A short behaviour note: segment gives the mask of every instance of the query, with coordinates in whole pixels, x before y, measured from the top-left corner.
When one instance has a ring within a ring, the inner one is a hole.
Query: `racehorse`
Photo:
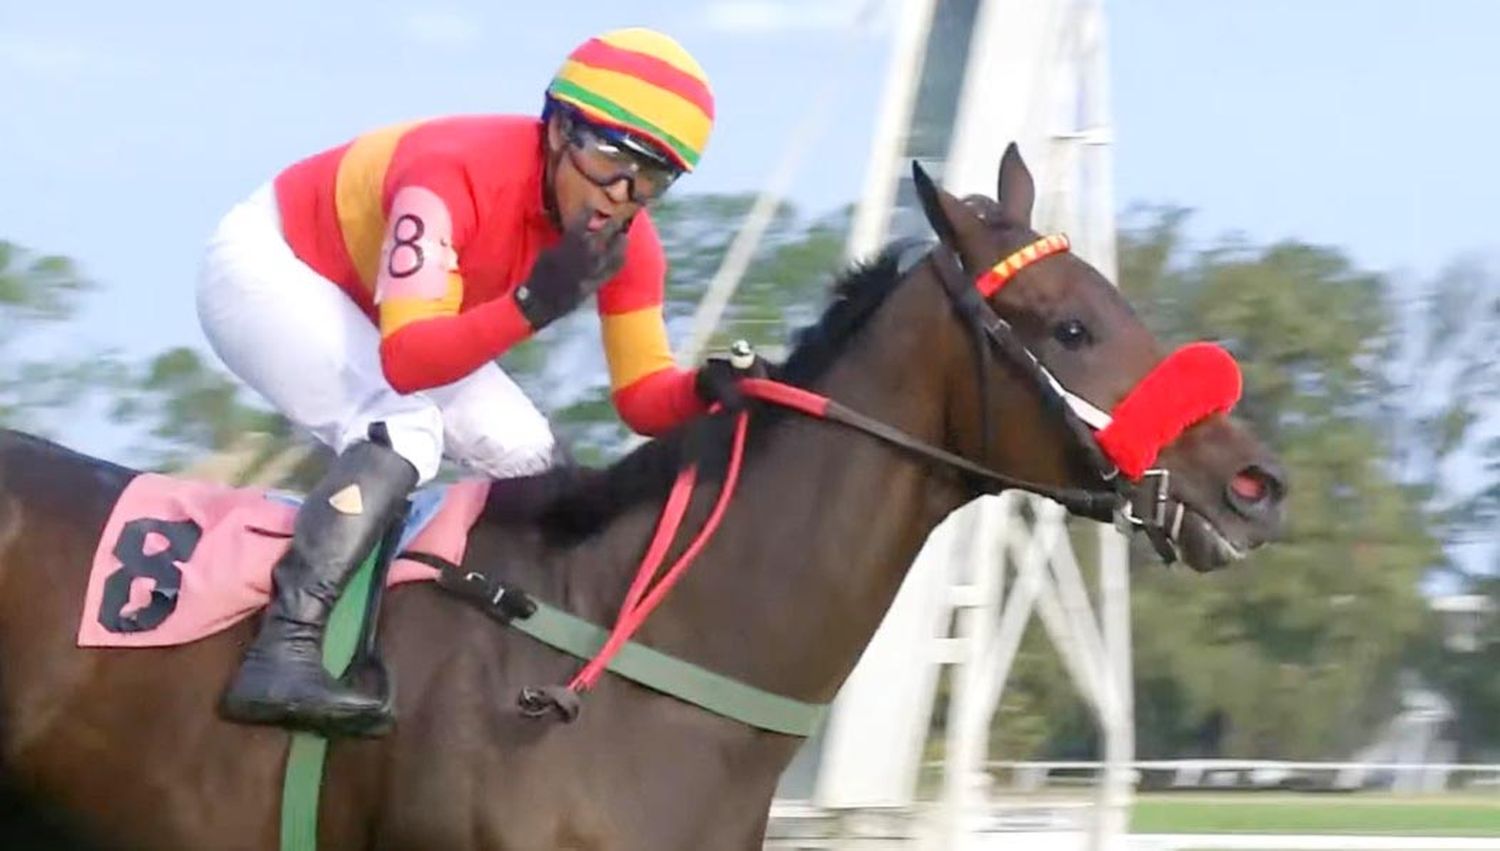
[[[639,634],[639,641],[707,669],[801,701],[826,703],[851,671],[928,534],[953,510],[1015,479],[1053,495],[1150,490],[1147,504],[1171,508],[1146,530],[1195,569],[1217,569],[1274,537],[1286,488],[1276,460],[1244,427],[1221,412],[1199,419],[1163,448],[1152,474],[1128,482],[1106,469],[1041,367],[1069,394],[1111,411],[1164,360],[1164,351],[1109,282],[1079,257],[1059,250],[1011,269],[1013,280],[984,298],[966,296],[984,271],[1043,239],[1029,225],[1036,188],[1013,145],[1000,162],[997,197],[957,199],[917,172],[918,195],[940,242],[922,255],[894,249],[841,275],[831,304],[774,373],[781,381],[823,394],[935,451],[929,453],[755,401],[737,493],[701,557]],[[381,650],[398,677],[398,725],[387,738],[334,742],[321,801],[320,846],[341,849],[752,849],[761,847],[775,784],[803,740],[745,725],[611,675],[597,682],[573,723],[525,716],[514,698],[523,686],[567,680],[579,662],[498,623],[428,582],[393,587],[381,610]],[[86,650],[74,645],[89,565],[106,516],[134,472],[19,433],[0,435],[0,769],[5,779],[1,820],[14,837],[61,829],[56,848],[275,849],[287,732],[225,723],[214,706],[255,627],[250,620],[188,645],[164,649]],[[606,470],[568,470],[493,485],[489,506],[471,532],[462,569],[487,573],[595,623],[611,624],[678,468],[692,458],[724,479],[733,414],[725,411],[639,448]],[[689,506],[688,526],[702,522],[716,496],[707,488]]]

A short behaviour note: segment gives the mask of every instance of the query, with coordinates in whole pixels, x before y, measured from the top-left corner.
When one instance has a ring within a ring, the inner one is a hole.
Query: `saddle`
[[[269,601],[271,568],[289,544],[299,497],[285,492],[255,488],[240,488],[146,473],[136,476],[117,499],[96,546],[76,641],[79,647],[162,647],[186,644],[215,634],[253,615]],[[485,506],[490,481],[476,479],[424,488],[413,494],[401,528],[394,531],[397,557],[390,559],[384,585],[438,580],[440,571],[415,553],[453,564],[462,563],[469,531]]]

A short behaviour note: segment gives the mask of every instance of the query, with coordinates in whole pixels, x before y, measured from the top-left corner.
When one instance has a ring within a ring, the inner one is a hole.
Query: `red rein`
[[[706,523],[686,550],[652,588],[651,583],[677,534],[690,501],[696,482],[697,466],[689,466],[680,473],[674,485],[645,556],[608,640],[591,661],[573,678],[568,687],[579,694],[593,687],[618,651],[627,643],[695,559],[717,529],[735,490],[742,463],[748,416],[748,412],[740,412],[736,418],[731,457],[721,493]]]

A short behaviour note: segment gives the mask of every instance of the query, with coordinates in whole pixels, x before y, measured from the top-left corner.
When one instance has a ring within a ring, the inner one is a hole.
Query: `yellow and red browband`
[[[1009,255],[997,263],[977,279],[976,286],[985,298],[989,298],[1025,267],[1049,256],[1069,250],[1070,243],[1066,235],[1057,234],[1042,237]]]

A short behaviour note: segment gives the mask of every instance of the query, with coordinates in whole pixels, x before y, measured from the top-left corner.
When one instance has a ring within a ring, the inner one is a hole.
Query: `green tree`
[[[0,240],[0,312],[0,342],[9,342],[22,328],[22,323],[38,320],[65,320],[75,313],[77,297],[93,288],[93,283],[83,276],[71,259],[55,255],[37,255],[14,243]]]
[[[1474,543],[1488,544],[1495,568],[1500,566],[1495,530],[1500,517],[1500,341],[1500,269],[1471,256],[1450,264],[1401,305],[1407,328],[1391,370],[1394,387],[1385,415],[1395,445],[1401,447],[1398,459],[1401,478],[1423,489],[1444,541],[1452,548]],[[1463,574],[1463,566],[1455,563],[1455,572]]]
[[[841,267],[853,207],[846,207],[821,217],[806,219],[792,204],[779,205],[758,246],[754,259],[739,283],[712,340],[711,347],[724,347],[734,340],[742,338],[759,347],[784,345],[792,331],[815,318],[832,275]],[[692,315],[754,201],[750,195],[689,195],[664,203],[654,214],[669,262],[668,291],[668,319],[680,327]]]
[[[118,368],[113,359],[103,355],[61,355],[45,358],[23,353],[17,343],[33,336],[40,328],[61,326],[75,316],[81,298],[96,286],[66,257],[38,254],[11,242],[0,240],[0,425],[49,434],[50,416],[79,402],[91,387],[117,378]]]
[[[1481,595],[1500,607],[1500,396],[1500,269],[1471,256],[1449,265],[1436,278],[1413,294],[1402,308],[1409,318],[1403,349],[1392,369],[1396,389],[1385,417],[1401,448],[1399,473],[1423,494],[1451,560],[1437,587]],[[1500,682],[1495,675],[1500,656],[1500,623],[1492,616],[1479,625],[1472,645],[1449,643],[1440,616],[1431,615],[1425,640],[1411,650],[1411,667],[1452,700],[1457,716],[1453,729],[1463,760],[1489,760],[1500,750]]]
[[[297,441],[292,426],[283,416],[245,402],[240,382],[206,362],[196,350],[180,347],[164,351],[133,371],[118,385],[111,414],[114,422],[136,426],[142,432],[132,453],[139,463],[161,470],[183,469],[202,459],[205,454],[227,452],[254,443],[255,449],[241,471],[242,476],[255,474],[259,463],[265,463]]]
[[[1157,571],[1146,572],[1137,585],[1138,660],[1148,684],[1169,671],[1179,693],[1178,726],[1196,730],[1210,722],[1222,727],[1222,752],[1238,756],[1338,756],[1360,746],[1389,710],[1402,655],[1423,626],[1424,604],[1418,584],[1443,558],[1420,492],[1399,481],[1393,466],[1398,453],[1382,424],[1392,387],[1386,371],[1401,330],[1388,279],[1359,270],[1335,250],[1288,241],[1261,249],[1237,243],[1219,246],[1181,262],[1180,228],[1158,221],[1141,231],[1128,231],[1121,256],[1135,252],[1140,232],[1154,265],[1134,260],[1123,266],[1122,287],[1169,341],[1208,335],[1223,342],[1243,365],[1247,390],[1241,412],[1282,457],[1291,475],[1285,539],[1232,571],[1195,581]],[[1140,699],[1157,698],[1147,685]]]

